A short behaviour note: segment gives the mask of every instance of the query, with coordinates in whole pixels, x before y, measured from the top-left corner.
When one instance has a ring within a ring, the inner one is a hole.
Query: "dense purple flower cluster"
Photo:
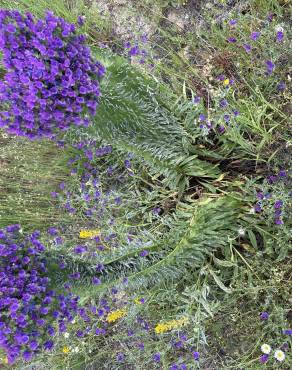
[[[19,225],[12,225],[0,230],[0,347],[6,352],[9,364],[14,362],[21,355],[25,360],[29,360],[41,349],[51,350],[55,344],[50,337],[54,337],[56,326],[61,333],[68,322],[72,321],[78,310],[78,298],[70,294],[58,294],[49,287],[50,280],[47,274],[46,261],[44,257],[45,247],[39,240],[40,232],[36,231],[25,238],[21,236]]]
[[[105,69],[99,62],[93,61],[90,50],[85,44],[86,36],[76,34],[75,25],[67,23],[64,19],[56,17],[48,10],[44,19],[36,19],[29,13],[22,15],[18,11],[0,10],[0,49],[3,54],[3,64],[6,69],[4,80],[0,82],[0,101],[3,108],[0,115],[0,127],[6,128],[9,133],[33,138],[46,137],[53,138],[59,130],[67,130],[71,124],[89,126],[89,117],[95,115],[100,93],[99,79],[103,76]]]

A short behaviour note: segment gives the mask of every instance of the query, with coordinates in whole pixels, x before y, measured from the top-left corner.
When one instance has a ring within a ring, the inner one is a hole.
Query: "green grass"
[[[1,138],[0,159],[1,170],[0,187],[1,191],[0,199],[1,203],[0,212],[0,228],[10,224],[19,223],[25,230],[40,229],[44,229],[50,226],[54,223],[65,223],[70,221],[65,214],[58,211],[56,204],[52,199],[50,192],[55,191],[58,184],[67,179],[69,175],[65,168],[66,164],[66,154],[59,148],[55,145],[49,142],[28,142],[27,140],[19,138],[11,138],[6,135],[2,134]]]

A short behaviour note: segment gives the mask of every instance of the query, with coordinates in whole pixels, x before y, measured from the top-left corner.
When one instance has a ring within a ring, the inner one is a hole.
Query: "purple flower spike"
[[[38,239],[40,232],[36,231],[25,237],[21,234],[18,225],[10,225],[4,229],[0,229],[1,240],[0,251],[0,288],[1,292],[0,303],[1,320],[0,325],[0,348],[5,352],[10,363],[14,362],[22,355],[25,361],[29,361],[41,348],[40,343],[43,343],[43,348],[49,350],[53,348],[54,342],[50,339],[55,333],[52,325],[57,319],[62,322],[74,317],[77,313],[78,298],[69,293],[57,295],[50,287],[50,281],[46,267],[47,263],[45,257],[45,247]],[[18,349],[14,351],[6,344],[10,343]]]
[[[85,43],[86,39],[85,35],[78,35],[74,24],[67,23],[64,19],[57,17],[48,10],[44,19],[35,19],[29,12],[23,15],[18,11],[2,10],[0,20],[0,50],[3,55],[2,63],[7,72],[0,83],[0,103],[7,107],[6,111],[0,113],[0,126],[5,128],[8,133],[21,136],[25,136],[30,139],[43,138],[56,139],[58,134],[73,125],[87,127],[89,123],[88,116],[95,116],[100,94],[100,88],[99,81],[105,72],[104,68],[100,63],[93,60],[89,49]],[[78,16],[78,24],[82,25],[83,19]]]

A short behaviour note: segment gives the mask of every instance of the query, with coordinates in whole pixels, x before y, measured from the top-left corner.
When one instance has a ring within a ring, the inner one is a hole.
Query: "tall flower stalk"
[[[0,125],[10,133],[27,137],[31,139],[46,137],[55,139],[61,132],[70,129],[70,135],[81,135],[82,127],[86,127],[85,134],[92,137],[105,139],[144,158],[155,170],[174,180],[175,185],[187,175],[216,178],[219,174],[214,165],[198,159],[195,155],[190,158],[189,150],[190,142],[182,126],[171,110],[170,94],[152,79],[145,76],[121,57],[105,54],[100,51],[95,55],[104,62],[95,61],[89,48],[85,43],[87,37],[78,34],[76,27],[48,11],[43,19],[35,19],[29,12],[24,15],[17,11],[0,10],[0,48],[3,52],[3,64],[6,70],[4,78],[0,83],[0,101],[2,109],[0,113]],[[103,63],[107,66],[106,74]]]

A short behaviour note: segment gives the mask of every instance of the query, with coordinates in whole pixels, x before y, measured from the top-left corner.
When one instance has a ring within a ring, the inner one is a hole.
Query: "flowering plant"
[[[66,323],[72,321],[77,311],[78,298],[70,294],[58,294],[49,287],[50,280],[47,273],[46,261],[44,257],[45,246],[38,240],[40,234],[37,230],[25,238],[21,236],[19,225],[12,225],[0,230],[0,318],[0,346],[7,354],[8,362],[13,363],[21,354],[25,360],[30,360],[40,349],[51,350],[54,345],[52,338],[55,334],[54,321],[58,320],[58,327],[60,332],[66,331]]]
[[[99,79],[104,73],[104,67],[98,62],[92,60],[90,50],[85,44],[86,37],[82,35],[77,35],[75,25],[67,23],[64,19],[56,17],[49,10],[44,19],[35,20],[29,12],[22,16],[18,11],[0,10],[0,49],[3,53],[3,64],[6,70],[4,78],[0,83],[0,103],[5,107],[0,116],[0,127],[4,127],[10,133],[31,138],[54,137],[57,131],[68,129],[71,124],[79,126],[89,126],[89,115],[94,116],[100,94]]]

